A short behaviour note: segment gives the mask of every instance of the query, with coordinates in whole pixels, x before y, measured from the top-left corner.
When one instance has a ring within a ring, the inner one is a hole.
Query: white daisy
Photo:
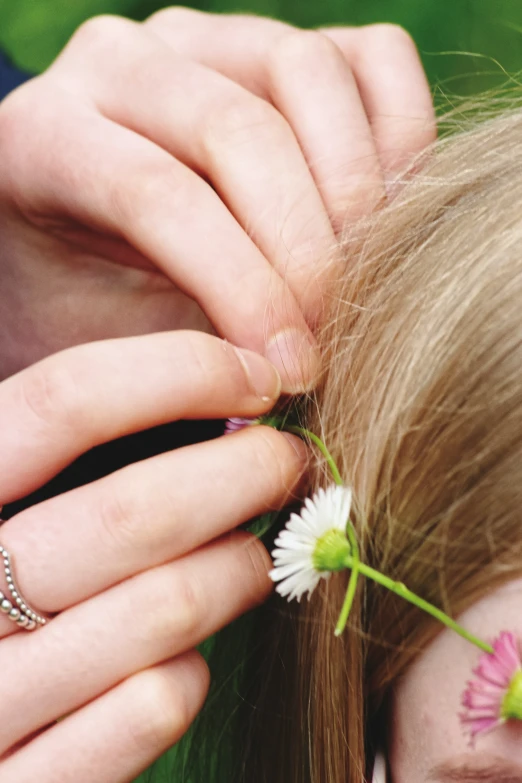
[[[275,541],[276,548],[272,553],[274,567],[270,573],[271,580],[278,583],[276,590],[281,596],[288,596],[289,601],[296,597],[299,602],[304,593],[308,592],[308,598],[322,578],[329,578],[331,572],[345,568],[344,559],[350,552],[350,545],[346,537],[346,528],[350,512],[352,495],[351,489],[344,486],[332,485],[325,490],[321,488],[310,498],[305,499],[305,504],[300,514],[292,513],[286,526]]]

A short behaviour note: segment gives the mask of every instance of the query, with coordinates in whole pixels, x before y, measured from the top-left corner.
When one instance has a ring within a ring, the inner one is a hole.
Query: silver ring
[[[5,576],[10,596],[8,597],[4,592],[0,590],[0,611],[21,628],[31,631],[48,623],[48,619],[36,611],[24,598],[21,593],[15,580],[12,568],[11,556],[5,548],[0,545],[0,555],[4,568]],[[0,519],[0,525],[5,521]]]

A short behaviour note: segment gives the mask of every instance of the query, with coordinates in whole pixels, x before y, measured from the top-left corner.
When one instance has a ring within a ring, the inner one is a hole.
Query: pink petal
[[[470,741],[472,745],[476,736],[487,733],[502,723],[500,720],[487,717],[470,719],[465,715],[461,715],[460,719],[462,723],[470,723],[467,727],[467,732],[470,736]]]
[[[511,678],[513,674],[521,665],[520,657],[516,640],[513,634],[509,632],[502,632],[497,640],[493,643],[494,653],[498,661],[504,668]]]
[[[462,701],[462,705],[469,709],[489,709],[494,717],[497,717],[500,711],[502,692],[500,693],[500,697],[487,693],[482,693],[469,689],[463,694]]]
[[[258,419],[251,419],[236,417],[232,417],[227,420],[225,427],[225,434],[229,434],[238,431],[254,424],[258,423]]]
[[[481,655],[477,668],[473,670],[477,677],[487,680],[488,682],[501,688],[505,688],[509,687],[510,677],[504,672],[503,667],[499,666],[494,654],[486,654]]]
[[[504,722],[501,716],[503,700],[513,680],[514,675],[522,668],[519,649],[515,636],[509,632],[501,632],[493,643],[493,653],[482,653],[477,667],[473,671],[477,678],[468,682],[466,689],[462,695],[461,702],[465,711],[459,715],[462,724],[471,738],[472,743],[477,735],[487,732]]]

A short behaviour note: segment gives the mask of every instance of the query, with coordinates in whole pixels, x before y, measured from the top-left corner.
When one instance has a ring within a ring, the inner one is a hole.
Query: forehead
[[[477,649],[451,631],[444,630],[417,659],[394,689],[389,730],[389,755],[394,780],[398,783],[419,783],[441,779],[428,775],[433,768],[449,762],[479,759],[484,753],[513,762],[521,768],[517,779],[522,783],[522,724],[511,723],[477,739],[475,751],[471,750],[461,728],[459,718],[461,696],[480,655]],[[490,642],[501,630],[511,630],[522,640],[522,580],[516,580],[502,587],[480,601],[458,619],[462,625],[476,635]],[[470,783],[480,778],[469,777]]]

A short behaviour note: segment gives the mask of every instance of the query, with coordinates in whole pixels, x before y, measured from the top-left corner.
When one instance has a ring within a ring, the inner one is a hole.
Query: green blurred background
[[[513,74],[521,70],[522,20],[522,0],[242,0],[195,0],[187,5],[207,11],[250,12],[277,17],[304,27],[326,24],[363,24],[386,21],[401,24],[412,34],[420,49],[431,83],[446,93],[466,94],[495,86],[505,81],[506,71]],[[77,26],[87,17],[101,13],[115,13],[139,19],[168,4],[159,0],[0,0],[0,45],[23,67],[33,71],[41,70],[51,61]]]

